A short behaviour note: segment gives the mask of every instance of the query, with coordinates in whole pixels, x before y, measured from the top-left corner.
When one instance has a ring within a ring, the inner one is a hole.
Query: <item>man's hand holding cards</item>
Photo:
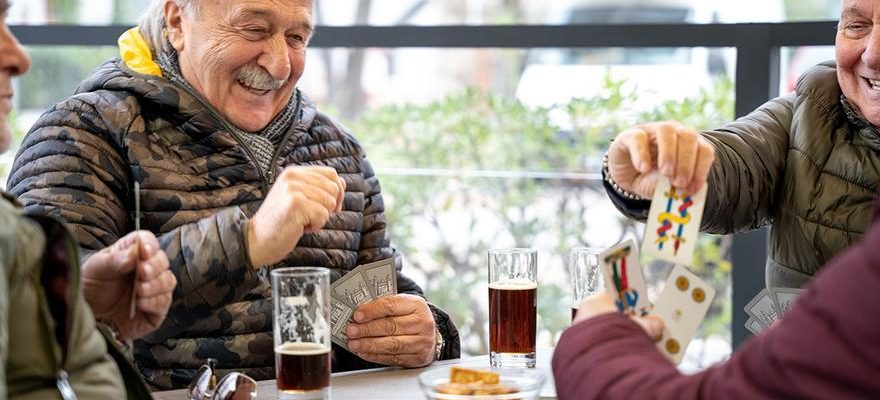
[[[358,307],[380,297],[388,296],[397,294],[397,277],[393,259],[388,259],[359,266],[331,284],[331,308],[330,312],[331,328],[331,338],[333,342],[349,351],[348,343],[349,339],[346,333],[346,328],[353,322],[354,314]]]

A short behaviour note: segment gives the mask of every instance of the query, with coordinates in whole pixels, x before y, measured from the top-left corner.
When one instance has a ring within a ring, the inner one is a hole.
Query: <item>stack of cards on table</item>
[[[668,277],[663,291],[653,306],[647,296],[644,276],[639,260],[639,252],[634,242],[630,239],[600,254],[599,259],[601,272],[605,280],[605,286],[614,299],[619,311],[625,314],[638,316],[655,315],[663,319],[665,327],[661,338],[657,344],[658,349],[675,363],[681,362],[686,349],[705,317],[715,295],[715,290],[685,267],[691,265],[706,197],[706,187],[694,195],[683,196],[672,188],[667,178],[661,177],[658,181],[648,217],[645,238],[641,247],[642,253],[676,264]]]
[[[745,324],[746,328],[753,333],[757,334],[768,328],[788,310],[803,290],[804,289],[786,288],[771,288],[762,290],[743,308],[750,317]]]
[[[344,330],[353,320],[354,313],[357,307],[378,298],[397,294],[397,277],[393,258],[359,266],[331,284],[331,307],[330,311],[331,331],[331,338],[334,343],[348,350],[348,338]]]

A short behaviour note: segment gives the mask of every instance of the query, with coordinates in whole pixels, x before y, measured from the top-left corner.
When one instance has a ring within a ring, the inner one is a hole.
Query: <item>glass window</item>
[[[577,245],[610,246],[626,237],[641,238],[645,227],[621,217],[604,194],[599,178],[602,156],[611,137],[630,125],[648,120],[677,119],[696,128],[711,128],[733,119],[733,87],[730,70],[712,65],[733,62],[725,58],[730,49],[576,49],[508,50],[494,49],[372,49],[312,49],[301,88],[319,103],[320,109],[349,126],[362,142],[383,184],[393,241],[406,257],[406,271],[423,286],[432,301],[449,310],[462,332],[463,348],[468,354],[485,354],[487,347],[486,249],[498,246],[533,246],[540,249],[539,342],[542,347],[553,346],[562,330],[570,324],[567,250]],[[77,83],[100,62],[116,55],[116,48],[29,47],[35,65],[31,74],[18,80],[18,133],[22,133],[44,109],[72,93]],[[730,264],[725,258],[730,239],[705,235],[701,240],[694,270],[714,284],[719,294],[688,360],[689,365],[704,365],[730,354]],[[670,266],[653,262],[645,268],[651,293],[656,296]],[[688,55],[671,59],[624,57],[600,62],[604,51],[610,54],[649,51]],[[715,52],[722,61],[712,61]]]
[[[351,25],[439,25],[526,24],[647,23],[774,22],[837,19],[841,0],[749,0],[727,1],[680,0],[555,0],[551,2],[544,0],[406,0],[384,1],[354,0],[315,0],[315,17],[318,25],[346,26]],[[121,24],[132,25],[150,0],[29,0],[13,2],[9,22],[15,24],[71,23],[93,25]]]
[[[642,238],[645,226],[623,219],[604,194],[599,177],[602,158],[610,138],[626,127],[648,120],[676,119],[697,128],[713,128],[734,118],[732,72],[714,65],[728,63],[729,49],[546,49],[538,50],[380,49],[313,49],[301,87],[333,116],[339,117],[361,140],[383,184],[394,245],[406,256],[406,271],[422,284],[430,300],[449,310],[462,332],[463,350],[470,354],[487,353],[486,249],[499,246],[533,246],[539,249],[539,346],[552,347],[563,329],[570,325],[567,250],[576,245],[608,247],[627,237]],[[688,358],[687,366],[703,366],[730,355],[730,263],[725,259],[730,238],[705,235],[700,241],[695,271],[716,286],[718,296]],[[645,267],[651,296],[657,296],[671,266],[653,261]],[[676,59],[615,59],[601,63],[601,55],[644,51],[688,54]]]
[[[43,24],[109,25],[113,24],[130,25],[134,24],[138,16],[149,6],[150,0],[29,0],[25,1],[12,1],[7,20],[9,24],[37,25]]]
[[[781,59],[780,66],[780,94],[785,94],[793,91],[799,77],[811,67],[816,65],[822,62],[835,59],[835,50],[834,46],[802,46],[800,47],[782,47],[780,54]]]

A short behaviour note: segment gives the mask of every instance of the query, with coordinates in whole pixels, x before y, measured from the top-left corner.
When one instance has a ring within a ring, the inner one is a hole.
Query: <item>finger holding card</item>
[[[693,254],[695,249],[704,208],[707,190],[707,186],[703,186],[701,190],[694,194],[684,194],[679,190],[671,186],[669,179],[662,175],[658,181],[651,205],[647,222],[645,237],[642,243],[642,253],[648,255],[680,265],[692,265]]]
[[[599,260],[601,273],[605,281],[605,286],[614,299],[619,311],[627,315],[644,316],[650,311],[651,305],[647,296],[646,287],[643,271],[639,262],[638,249],[633,239],[629,239],[599,254]]]
[[[678,265],[673,270],[666,281],[666,285],[656,302],[650,314],[661,318],[664,322],[663,334],[657,345],[658,349],[675,364],[680,363],[690,342],[704,319],[715,295],[715,290],[707,283],[695,275],[685,267]]]

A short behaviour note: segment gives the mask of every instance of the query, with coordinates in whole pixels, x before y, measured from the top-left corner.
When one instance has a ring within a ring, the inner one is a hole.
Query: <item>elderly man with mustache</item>
[[[158,389],[184,387],[206,358],[216,358],[218,370],[242,370],[256,379],[274,379],[271,290],[266,271],[281,266],[322,266],[330,269],[334,280],[360,264],[394,257],[398,270],[401,256],[390,246],[379,183],[358,142],[348,131],[315,109],[315,105],[295,86],[305,67],[306,48],[312,33],[312,0],[155,0],[138,26],[120,38],[121,59],[108,60],[78,86],[77,93],[48,110],[25,137],[7,186],[31,209],[52,213],[72,222],[75,236],[84,248],[101,249],[126,234],[133,227],[134,182],[142,187],[142,227],[156,233],[179,282],[168,317],[157,331],[135,343],[135,356],[146,380]],[[424,366],[437,359],[456,358],[459,353],[458,333],[445,312],[426,302],[418,285],[399,273],[399,295],[361,305],[348,331],[352,353],[334,346],[333,365],[335,372],[379,365]]]

